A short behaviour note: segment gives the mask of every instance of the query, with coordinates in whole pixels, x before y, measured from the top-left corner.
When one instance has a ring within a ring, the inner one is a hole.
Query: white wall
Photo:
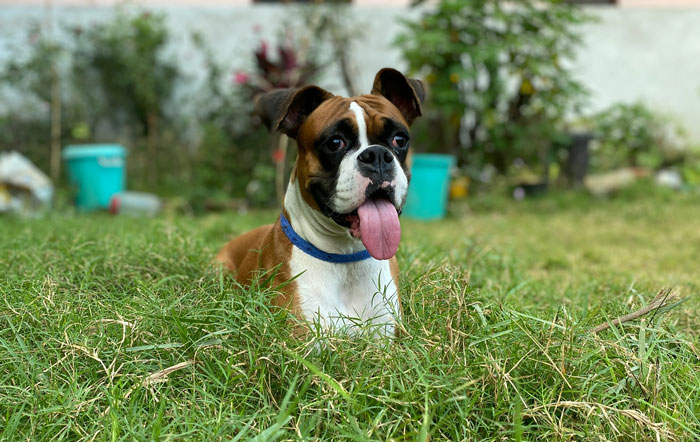
[[[576,74],[592,92],[591,107],[596,110],[617,102],[628,102],[640,100],[661,112],[671,115],[685,126],[694,141],[700,143],[700,8],[688,9],[621,9],[610,7],[600,7],[594,9],[599,22],[586,25],[584,29],[584,47],[580,50],[575,66]]]
[[[648,8],[625,8],[601,6],[588,9],[600,19],[584,27],[584,44],[573,66],[576,74],[591,91],[590,108],[596,111],[613,103],[642,100],[660,111],[672,115],[685,126],[695,142],[700,142],[700,7]],[[201,77],[204,65],[191,44],[189,36],[192,31],[200,31],[215,49],[217,56],[231,66],[231,73],[252,68],[251,51],[261,37],[275,42],[279,24],[290,18],[290,7],[283,5],[256,5],[252,6],[156,7],[166,13],[175,38],[171,53],[179,59],[194,85]],[[357,87],[368,92],[375,72],[384,66],[406,67],[392,42],[402,27],[397,23],[397,18],[415,15],[418,11],[397,7],[366,7],[354,5],[347,17],[356,27],[357,40],[353,52]],[[26,32],[30,24],[45,19],[44,9],[38,6],[0,6],[0,65],[14,52],[12,48],[26,48]],[[59,29],[69,25],[88,25],[93,22],[108,19],[113,9],[97,6],[54,6],[53,13]],[[342,84],[336,72],[330,72],[320,84],[335,92],[343,93]],[[0,95],[0,113],[13,107],[6,95]],[[256,25],[263,27],[259,34],[253,30]]]
[[[280,5],[256,5],[252,6],[199,7],[154,7],[150,9],[164,12],[173,38],[169,53],[180,61],[180,66],[189,78],[188,84],[194,89],[203,76],[204,63],[191,41],[191,32],[199,32],[210,45],[221,62],[230,68],[231,74],[239,70],[250,70],[254,67],[253,50],[262,38],[275,46],[283,23],[298,17],[295,7]],[[399,52],[393,48],[392,41],[401,29],[398,18],[416,15],[416,11],[389,7],[364,7],[352,6],[351,19],[356,28],[353,52],[355,83],[360,90],[369,92],[374,73],[382,67],[394,66],[400,69],[405,67]],[[0,6],[0,67],[11,57],[28,51],[28,31],[33,23],[45,23],[47,13],[41,6]],[[77,26],[86,27],[93,23],[107,20],[113,15],[113,9],[97,6],[64,6],[51,9],[58,39],[68,40],[67,28]],[[342,81],[337,73],[332,70],[321,80],[321,85],[337,93],[345,93]],[[9,106],[7,93],[3,94],[0,87],[0,113]]]

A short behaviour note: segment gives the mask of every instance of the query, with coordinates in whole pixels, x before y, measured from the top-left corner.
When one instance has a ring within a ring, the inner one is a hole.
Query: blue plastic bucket
[[[125,148],[117,144],[89,144],[85,145],[71,145],[64,148],[62,156],[67,165],[68,178],[76,191],[76,204],[79,209],[84,211],[108,208],[111,196],[116,193],[124,191],[125,183],[125,162],[126,152]]]
[[[450,178],[450,170],[456,161],[452,155],[430,154],[413,154],[412,175],[408,191],[407,200],[403,209],[403,214],[408,217],[423,220],[435,220],[444,218],[446,212]]]

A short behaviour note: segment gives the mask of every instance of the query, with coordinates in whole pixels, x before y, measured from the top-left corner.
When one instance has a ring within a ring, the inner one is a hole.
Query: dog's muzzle
[[[357,158],[357,165],[358,169],[362,175],[370,179],[372,183],[379,187],[386,183],[391,182],[395,177],[396,161],[392,152],[386,147],[379,145],[373,145],[368,147],[359,154]]]

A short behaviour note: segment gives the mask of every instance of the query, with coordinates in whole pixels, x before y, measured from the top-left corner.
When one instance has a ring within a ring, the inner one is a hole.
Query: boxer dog
[[[278,130],[296,140],[298,152],[280,216],[274,224],[262,226],[231,240],[215,257],[243,286],[266,271],[280,291],[273,304],[287,308],[299,318],[324,329],[353,329],[359,324],[370,325],[377,335],[392,335],[395,331],[395,320],[399,317],[398,266],[395,256],[400,238],[399,214],[405,201],[410,177],[409,126],[420,115],[426,89],[421,81],[407,78],[395,69],[384,68],[377,73],[370,94],[347,98],[334,95],[317,86],[275,90],[262,95],[256,101],[257,112],[271,130]]]

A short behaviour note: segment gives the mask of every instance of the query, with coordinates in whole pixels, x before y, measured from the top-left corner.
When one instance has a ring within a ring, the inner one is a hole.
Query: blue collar
[[[367,250],[349,254],[337,254],[325,252],[319,249],[309,242],[305,240],[296,233],[282,212],[280,216],[280,223],[283,231],[292,244],[307,254],[320,260],[332,263],[352,263],[370,258],[371,256]]]

